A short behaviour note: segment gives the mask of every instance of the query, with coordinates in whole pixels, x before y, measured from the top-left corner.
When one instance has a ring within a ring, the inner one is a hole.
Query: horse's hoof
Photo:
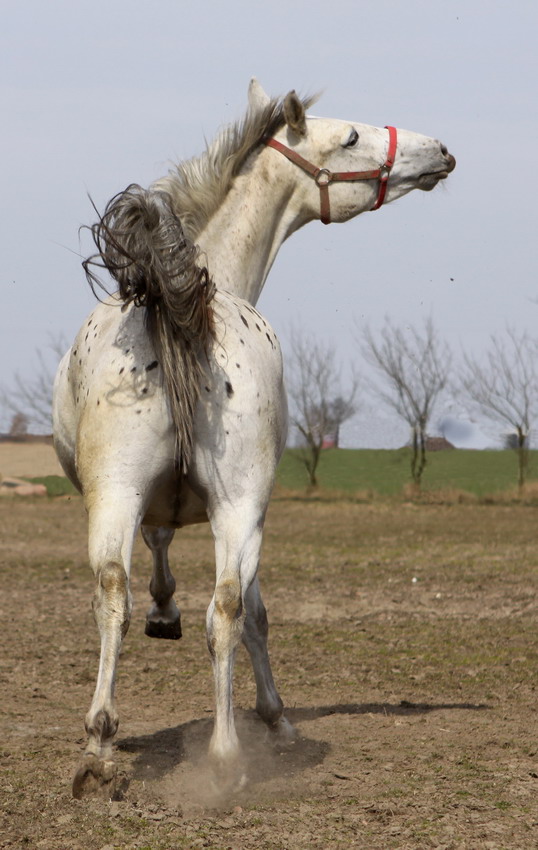
[[[93,755],[86,755],[77,771],[73,780],[72,789],[74,799],[80,799],[85,796],[96,795],[109,799],[113,796],[116,788],[116,778],[117,770],[114,762],[102,760]]]
[[[149,619],[149,616],[146,620],[145,633],[148,637],[172,640],[178,640],[182,637],[181,622],[179,617],[173,621],[166,621],[162,619]]]
[[[283,716],[277,722],[268,726],[268,740],[276,749],[283,750],[287,750],[293,748],[298,738],[298,733],[294,726]]]
[[[246,785],[248,777],[243,763],[239,761],[235,761],[231,763],[221,762],[212,764],[212,769],[210,773],[210,784],[211,794],[213,798],[226,798],[241,791]]]

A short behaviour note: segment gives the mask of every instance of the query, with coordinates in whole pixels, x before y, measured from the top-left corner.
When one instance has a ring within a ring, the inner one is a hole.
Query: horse
[[[112,795],[116,772],[112,745],[120,722],[113,697],[121,642],[129,626],[131,607],[129,580],[133,542],[139,529],[153,556],[152,605],[146,617],[146,633],[153,638],[178,639],[181,635],[180,613],[173,597],[176,585],[168,560],[168,548],[176,529],[208,520],[215,540],[216,580],[205,621],[215,686],[215,719],[208,752],[218,787],[236,787],[246,780],[234,719],[232,686],[235,653],[241,640],[249,652],[256,683],[256,709],[278,744],[295,740],[274,681],[267,649],[268,623],[257,576],[264,519],[287,432],[287,407],[281,350],[274,331],[254,307],[280,246],[295,231],[311,221],[342,222],[395,200],[414,189],[431,190],[455,168],[455,159],[439,141],[413,132],[309,115],[313,97],[269,97],[255,79],[250,82],[248,110],[242,120],[223,129],[199,157],[180,163],[146,190],[132,185],[113,199],[91,229],[98,252],[83,264],[92,287],[99,279],[94,266],[106,267],[120,288],[95,308],[59,365],[54,387],[53,416],[55,449],[66,474],[82,494],[88,517],[89,559],[96,581],[92,607],[102,643],[95,691],[86,718],[87,745],[72,784],[75,798],[96,790]]]

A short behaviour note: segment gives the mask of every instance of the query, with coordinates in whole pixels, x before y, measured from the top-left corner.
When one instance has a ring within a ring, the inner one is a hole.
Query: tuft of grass
[[[49,475],[51,476],[36,477],[25,479],[34,484],[42,484],[46,486],[48,497],[54,497],[70,495],[76,495],[78,491],[76,489],[67,478],[55,475]]]

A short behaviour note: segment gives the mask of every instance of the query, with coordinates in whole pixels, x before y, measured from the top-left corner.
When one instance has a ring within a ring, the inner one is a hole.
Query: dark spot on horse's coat
[[[240,339],[240,343],[243,345],[245,345],[245,343],[243,339]]]
[[[128,347],[125,351],[125,354],[128,354],[129,353],[131,349],[129,348]]]
[[[142,390],[142,394],[147,394],[148,392],[148,388],[146,387],[145,386]]]
[[[159,364],[157,360],[154,361],[153,361],[146,367],[146,371],[150,371],[158,367]]]
[[[97,406],[101,405],[100,404],[100,400],[98,398],[97,402]]]
[[[260,326],[256,323],[256,327],[259,332],[261,332],[261,330]]]
[[[249,327],[248,323],[245,317],[241,314],[241,318],[244,324],[247,328]]]
[[[136,414],[141,414],[142,411],[139,409],[140,410],[136,410]]]
[[[236,363],[236,367],[239,369],[241,368],[239,363]]]
[[[119,371],[120,376],[124,371],[124,367],[121,367]]]
[[[130,371],[132,372],[130,373],[132,373],[136,372],[137,368],[135,365],[134,367],[132,367]]]
[[[233,394],[234,393],[233,388],[230,382],[226,380],[225,384],[226,390],[228,397],[231,397]]]
[[[272,348],[274,348],[273,342],[269,334],[270,333],[266,333],[266,336],[268,340],[271,345]]]
[[[210,392],[210,388],[207,386],[205,386],[206,393],[207,392],[209,393]]]

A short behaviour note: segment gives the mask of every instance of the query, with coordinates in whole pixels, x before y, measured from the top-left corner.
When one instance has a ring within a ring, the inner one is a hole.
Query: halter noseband
[[[317,167],[285,145],[273,138],[266,141],[266,145],[278,151],[291,161],[313,177],[320,191],[320,217],[323,224],[331,223],[330,212],[329,185],[334,182],[379,179],[378,195],[375,203],[371,210],[377,210],[382,206],[386,194],[390,173],[395,161],[397,142],[397,131],[395,127],[386,126],[389,132],[389,146],[386,160],[380,168],[371,171],[355,172],[332,172],[328,169]]]

